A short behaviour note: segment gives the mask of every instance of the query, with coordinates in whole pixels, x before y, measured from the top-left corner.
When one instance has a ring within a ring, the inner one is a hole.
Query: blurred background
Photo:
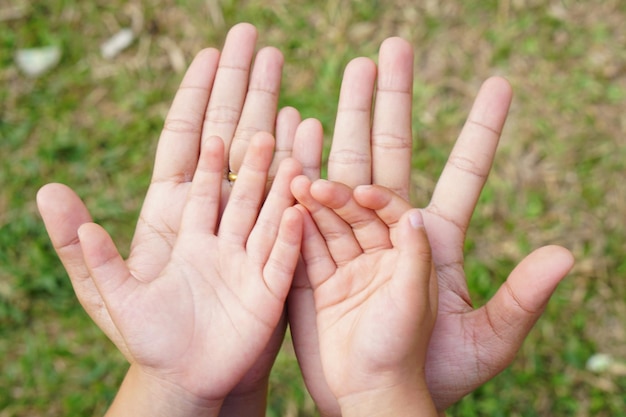
[[[198,49],[209,46],[220,48],[227,30],[235,23],[248,20],[259,28],[259,46],[274,45],[284,52],[286,63],[281,105],[296,106],[305,117],[317,117],[323,122],[327,139],[331,137],[341,76],[347,61],[357,56],[376,57],[381,40],[397,34],[411,41],[415,48],[413,203],[425,206],[482,81],[492,75],[502,75],[511,81],[516,95],[494,166],[471,225],[466,246],[466,269],[475,306],[485,303],[515,266],[532,249],[552,243],[569,247],[577,258],[576,267],[564,281],[512,365],[499,376],[448,410],[452,416],[611,416],[626,414],[626,376],[622,370],[626,359],[626,184],[626,1],[587,2],[568,0],[405,1],[197,0],[0,1],[0,320],[0,416],[103,415],[127,368],[123,358],[84,313],[74,297],[68,278],[52,249],[35,206],[35,191],[46,182],[64,182],[75,189],[123,250],[128,247],[150,175],[156,142],[167,110],[186,67]],[[268,416],[316,416],[314,406],[302,386],[300,373],[287,340],[272,374]],[[128,42],[104,58],[100,47],[121,31]],[[613,365],[590,369],[587,360],[601,352]]]

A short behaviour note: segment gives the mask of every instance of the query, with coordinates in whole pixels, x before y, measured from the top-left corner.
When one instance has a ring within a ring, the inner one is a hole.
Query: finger
[[[285,302],[293,277],[300,253],[300,247],[302,235],[303,221],[300,211],[292,207],[288,207],[283,213],[282,218],[276,239],[272,248],[270,256],[265,265],[263,274],[267,287],[278,301],[281,305]]]
[[[292,107],[286,107],[281,109],[276,118],[276,146],[274,154],[274,159],[271,163],[275,173],[276,172],[282,161],[292,156],[296,133],[299,126],[302,120],[299,111]]]
[[[513,271],[491,300],[483,307],[469,314],[465,325],[479,330],[474,331],[476,345],[490,348],[477,350],[480,356],[476,358],[479,363],[488,365],[480,379],[480,384],[489,379],[506,367],[512,360],[531,329],[542,313],[548,301],[559,283],[572,268],[574,261],[572,254],[564,248],[556,246],[548,246],[536,250],[523,260]]]
[[[232,27],[228,33],[225,41],[209,102],[205,115],[202,136],[203,141],[212,136],[217,136],[223,139],[225,145],[224,150],[225,166],[227,166],[229,149],[242,111],[248,87],[250,69],[257,38],[257,32],[253,25],[246,23],[241,23]]]
[[[368,58],[356,58],[349,63],[345,69],[340,92],[337,115],[328,163],[328,179],[346,184],[353,187],[359,184],[371,184],[371,111],[376,73],[376,65]]]
[[[389,38],[382,43],[379,54],[378,75],[372,130],[372,183],[382,185],[391,189],[408,201],[411,166],[412,140],[412,125],[413,60],[413,52],[411,44],[400,38]]]
[[[301,121],[300,113],[294,107],[286,107],[280,110],[276,118],[276,143],[274,153],[274,157],[269,172],[268,191],[276,175],[281,163],[286,159],[292,157],[294,144],[295,140],[296,132]]]
[[[512,96],[511,88],[507,81],[501,78],[495,77],[486,81],[481,88],[477,96],[466,123],[453,149],[437,184],[430,203],[426,210],[458,228],[464,234],[467,228],[481,191],[488,176],[508,111]]]
[[[192,179],[197,166],[201,145],[201,134],[204,120],[204,116],[211,93],[219,59],[219,51],[212,49],[207,49],[198,54],[187,71],[168,114],[158,145],[152,181],[144,202],[132,242],[129,263],[135,274],[143,279],[153,278],[168,260],[180,226],[181,215],[188,190],[186,186]],[[141,256],[135,257],[136,249],[143,246],[150,241],[153,262],[149,263],[139,261],[135,262]]]
[[[259,264],[264,265],[267,261],[273,247],[267,243],[272,242],[276,239],[281,223],[284,211],[294,205],[294,198],[291,192],[290,187],[291,182],[297,175],[301,174],[301,165],[294,159],[289,158],[283,161],[279,169],[277,176],[267,197],[248,240],[247,245],[247,250]]]
[[[295,134],[293,148],[293,157],[301,163],[304,174],[312,181],[321,177],[321,164],[323,144],[323,131],[321,123],[318,120],[310,118],[301,122],[298,127]]]
[[[91,222],[92,220],[87,208],[77,195],[67,186],[53,183],[43,186],[37,194],[37,205],[54,248],[67,271],[74,285],[91,278],[84,262],[82,250],[77,232],[82,224]]]
[[[268,133],[260,132],[253,137],[249,147],[225,209],[221,220],[218,235],[232,243],[244,246],[256,220],[264,197],[267,177],[273,154],[274,138]]]
[[[219,58],[219,52],[214,49],[205,49],[197,54],[187,71],[182,81],[165,121],[158,145],[152,181],[157,182],[171,181],[180,182],[190,181],[196,168],[200,146],[200,141],[205,112],[213,84]]]
[[[301,205],[294,206],[301,211],[303,220],[301,249],[302,259],[306,268],[306,274],[308,277],[310,287],[314,290],[324,283],[337,269],[336,265],[329,251],[326,243],[309,212]],[[300,289],[308,287],[305,283],[298,283]]]
[[[317,228],[323,237],[330,253],[337,265],[343,265],[361,254],[362,250],[349,225],[334,213],[333,210],[318,202],[311,194],[311,181],[306,177],[302,175],[297,177],[292,181],[291,188],[293,194],[297,201],[309,212],[315,223]]]
[[[392,230],[392,243],[394,240],[394,231],[400,219],[406,212],[412,208],[411,204],[398,194],[385,187],[377,185],[364,185],[355,188],[353,195],[357,203],[366,208],[376,211],[377,216],[385,223],[388,228]]]
[[[53,245],[68,274],[77,298],[87,313],[98,326],[118,348],[126,358],[130,360],[130,355],[124,341],[112,320],[96,287],[85,262],[78,232],[81,225],[92,221],[87,209],[78,196],[67,186],[60,184],[47,184],[38,191],[37,198],[38,207]]]
[[[327,207],[331,208],[342,220],[350,226],[361,248],[364,253],[374,252],[383,249],[387,249],[391,247],[391,242],[389,238],[389,229],[378,217],[374,211],[363,207],[358,204],[353,197],[353,193],[351,188],[343,184],[335,182],[323,180],[318,180],[311,185],[311,195],[319,202]]]
[[[220,137],[211,137],[206,142],[201,155],[186,202],[181,222],[180,233],[202,233],[213,234],[216,230],[219,215],[221,190],[223,177],[223,143]]]
[[[85,223],[79,228],[78,233],[83,251],[85,263],[94,281],[99,292],[113,316],[117,310],[117,306],[125,304],[126,297],[133,289],[137,287],[139,282],[133,278],[124,260],[119,253],[107,232],[97,224],[91,223]]]
[[[434,325],[434,317],[436,317],[437,293],[430,290],[436,289],[437,285],[432,285],[431,281],[436,281],[432,275],[432,254],[421,212],[417,209],[411,209],[405,213],[399,221],[397,242],[395,246],[399,252],[397,267],[398,274],[394,278],[394,282],[399,283],[395,288],[399,289],[398,299],[413,300],[416,305],[423,307],[422,314],[430,313],[431,317],[424,317],[432,320]]]
[[[249,83],[248,89],[240,119],[233,138],[229,153],[229,167],[234,172],[238,172],[242,162],[251,137],[259,131],[273,133],[275,129],[277,108],[284,59],[280,51],[275,48],[268,47],[260,50],[256,56]]]

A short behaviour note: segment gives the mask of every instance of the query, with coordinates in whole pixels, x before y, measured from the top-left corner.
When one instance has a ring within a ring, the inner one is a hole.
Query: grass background
[[[260,31],[260,45],[275,45],[286,54],[285,79],[281,105],[295,105],[305,117],[318,117],[331,136],[341,73],[349,59],[362,55],[375,58],[382,39],[396,34],[411,40],[416,52],[414,103],[414,204],[425,205],[481,82],[490,75],[503,75],[511,81],[516,94],[494,167],[473,219],[466,248],[466,267],[476,306],[486,302],[516,263],[532,249],[552,242],[573,250],[578,264],[560,288],[510,368],[450,409],[453,416],[612,416],[626,414],[626,377],[611,373],[590,373],[584,365],[593,353],[604,352],[626,361],[626,260],[626,187],[624,181],[626,154],[626,3],[620,0],[589,2],[566,0],[407,1],[197,0],[101,0],[86,2],[62,0],[0,2],[0,327],[0,416],[103,415],[127,367],[119,354],[84,314],[73,295],[69,282],[49,243],[34,203],[35,191],[46,182],[63,182],[75,188],[122,248],[128,245],[148,182],[156,141],[166,112],[186,65],[201,47],[221,45],[227,29],[239,20],[254,23]],[[314,406],[303,390],[297,366],[287,345],[273,372],[268,416],[314,416]],[[30,79],[20,73],[13,62],[18,48],[59,45],[64,53],[59,66],[41,78]],[[133,45],[113,61],[103,60],[98,46],[123,27],[132,27],[139,36]]]

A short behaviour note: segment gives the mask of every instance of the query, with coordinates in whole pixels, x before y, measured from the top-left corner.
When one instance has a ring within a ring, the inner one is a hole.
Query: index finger
[[[463,232],[466,230],[480,194],[490,171],[500,137],[508,112],[512,97],[512,91],[510,85],[505,79],[498,77],[493,77],[484,82],[475,100],[467,120],[442,172],[427,210],[428,211],[455,225]]]
[[[152,182],[173,181],[181,182],[188,181],[192,178],[195,171],[199,155],[200,141],[205,112],[213,84],[220,55],[216,49],[206,49],[198,53],[190,65],[182,81],[166,118],[158,144],[152,178]]]

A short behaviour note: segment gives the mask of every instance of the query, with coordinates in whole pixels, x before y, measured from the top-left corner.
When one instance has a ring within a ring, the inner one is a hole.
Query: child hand
[[[420,211],[412,208],[399,196],[386,189],[375,187],[361,187],[353,191],[343,184],[324,181],[311,182],[301,175],[291,184],[294,195],[311,216],[305,216],[302,254],[313,292],[321,363],[328,386],[338,401],[343,415],[380,415],[389,412],[392,404],[396,412],[414,410],[430,410],[436,415],[425,381],[425,364],[428,345],[437,314],[437,280],[432,267],[430,249]],[[407,395],[400,403],[394,401]]]
[[[273,153],[273,140],[270,135],[259,133],[253,138],[223,214],[220,221],[220,199],[224,170],[223,162],[224,146],[221,139],[213,137],[206,142],[185,202],[179,230],[168,261],[151,277],[137,276],[131,265],[122,259],[108,234],[99,226],[89,222],[80,227],[79,235],[85,263],[127,348],[133,366],[151,377],[219,410],[221,403],[263,352],[282,315],[284,303],[298,258],[302,226],[301,214],[293,206],[288,184],[300,171],[300,165],[293,160],[284,160],[264,205],[265,187]]]

